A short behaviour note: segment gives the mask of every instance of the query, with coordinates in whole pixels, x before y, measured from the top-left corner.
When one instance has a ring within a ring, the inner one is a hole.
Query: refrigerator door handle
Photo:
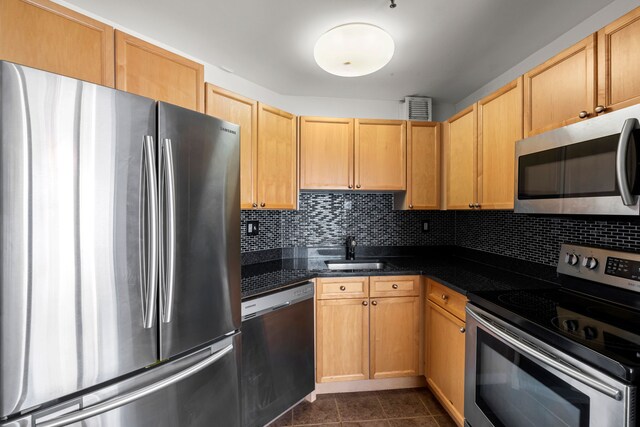
[[[163,380],[140,389],[89,407],[73,413],[68,414],[40,423],[35,419],[35,427],[59,427],[78,422],[118,408],[155,393],[163,389],[179,382],[197,373],[216,362],[232,351],[234,346],[230,344],[212,355],[192,366]]]
[[[148,206],[149,242],[148,246],[145,250],[147,256],[145,262],[147,269],[145,277],[146,281],[144,292],[143,325],[144,329],[151,329],[153,325],[155,314],[154,305],[156,297],[158,266],[158,198],[155,153],[155,146],[153,136],[146,135],[144,138],[143,149],[143,166],[145,175],[147,202]]]
[[[175,270],[176,248],[176,216],[175,183],[172,142],[171,139],[165,138],[162,140],[160,165],[161,183],[162,231],[162,240],[163,252],[161,264],[162,274],[161,280],[162,286],[162,305],[161,310],[163,323],[169,323],[172,319],[172,312],[175,289]]]

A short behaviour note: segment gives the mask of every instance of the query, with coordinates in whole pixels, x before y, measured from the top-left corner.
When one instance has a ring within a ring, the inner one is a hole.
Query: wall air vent
[[[404,119],[409,120],[432,121],[432,98],[419,96],[404,97]]]

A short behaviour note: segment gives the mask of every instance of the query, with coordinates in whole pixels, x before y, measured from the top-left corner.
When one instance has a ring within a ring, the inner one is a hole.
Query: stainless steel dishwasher
[[[263,427],[313,391],[315,386],[314,365],[313,283],[307,281],[280,291],[260,295],[242,302],[242,385],[243,427]]]

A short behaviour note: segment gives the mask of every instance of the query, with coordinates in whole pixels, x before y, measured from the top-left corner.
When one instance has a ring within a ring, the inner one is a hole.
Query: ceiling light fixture
[[[346,77],[355,77],[370,74],[380,69],[389,63],[394,53],[395,46],[392,38],[386,31],[374,25],[363,23],[350,23],[333,28],[322,35],[315,44],[314,57],[319,66],[331,74]]]

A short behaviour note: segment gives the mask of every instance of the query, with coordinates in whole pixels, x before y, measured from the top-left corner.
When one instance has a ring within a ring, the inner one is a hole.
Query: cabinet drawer
[[[420,292],[420,276],[379,276],[370,278],[370,297],[384,297],[407,296],[419,296]]]
[[[451,313],[460,319],[465,319],[465,308],[467,300],[465,296],[453,290],[432,280],[428,280],[428,299]]]
[[[369,294],[369,277],[342,277],[338,278],[317,278],[317,299],[331,299],[354,298],[366,298]]]

